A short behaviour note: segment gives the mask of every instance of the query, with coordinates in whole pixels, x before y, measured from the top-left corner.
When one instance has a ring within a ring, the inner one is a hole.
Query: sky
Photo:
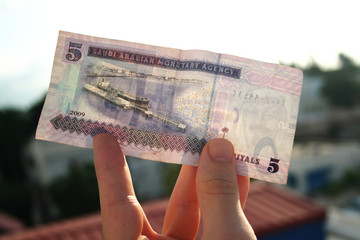
[[[0,0],[0,108],[11,107],[25,109],[44,96],[48,89],[59,29],[60,30],[101,37],[182,49],[201,49],[221,53],[225,53],[266,62],[287,64],[294,63],[304,67],[315,61],[324,69],[335,69],[338,65],[338,54],[343,53],[360,63],[360,35],[359,31],[360,17],[358,10],[360,5],[359,1],[305,0],[300,1],[276,0],[255,0],[247,1],[235,0],[231,1],[223,0],[214,1],[188,0],[175,1],[155,0],[80,1],[70,0],[53,1],[43,0],[36,1],[18,0]]]

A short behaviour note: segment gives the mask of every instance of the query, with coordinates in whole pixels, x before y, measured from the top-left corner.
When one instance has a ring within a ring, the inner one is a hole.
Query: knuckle
[[[204,193],[210,195],[236,195],[237,193],[237,188],[236,183],[233,182],[224,178],[211,178],[213,179],[206,180],[205,182],[204,191],[205,189]]]
[[[110,208],[121,206],[132,205],[139,205],[139,203],[136,197],[136,196],[129,194],[130,195],[119,196],[111,198],[106,199],[106,203],[105,200],[103,204]]]

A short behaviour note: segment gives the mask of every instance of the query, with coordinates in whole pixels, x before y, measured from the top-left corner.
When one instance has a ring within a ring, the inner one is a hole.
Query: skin
[[[140,204],[136,198],[132,183],[130,172],[124,156],[118,143],[114,137],[106,134],[101,134],[94,137],[94,159],[99,189],[104,239],[109,240],[119,239],[124,240],[144,239],[157,240],[171,240],[180,239],[184,240],[195,239],[201,218],[204,226],[202,239],[206,240],[241,239],[256,239],[255,235],[243,212],[249,189],[249,177],[237,176],[235,168],[234,152],[233,145],[225,139],[213,139],[206,144],[201,154],[198,167],[183,166],[180,173],[169,202],[163,225],[162,233],[156,233],[151,227]]]

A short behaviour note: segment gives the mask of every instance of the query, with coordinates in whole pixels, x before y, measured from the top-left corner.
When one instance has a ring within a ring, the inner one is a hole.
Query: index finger
[[[141,234],[143,226],[143,212],[136,198],[134,191],[128,166],[125,160],[125,158],[115,137],[105,134],[101,134],[94,137],[93,146],[94,144],[94,160],[99,189],[102,221],[103,225],[103,232],[106,239],[137,239]]]

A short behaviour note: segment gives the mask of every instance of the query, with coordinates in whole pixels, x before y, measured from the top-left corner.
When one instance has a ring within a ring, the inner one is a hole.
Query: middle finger
[[[177,181],[170,199],[168,207],[166,213],[163,226],[163,234],[170,237],[182,239],[194,239],[197,233],[200,221],[200,213],[197,198],[195,180],[197,167],[183,165],[179,175]]]

